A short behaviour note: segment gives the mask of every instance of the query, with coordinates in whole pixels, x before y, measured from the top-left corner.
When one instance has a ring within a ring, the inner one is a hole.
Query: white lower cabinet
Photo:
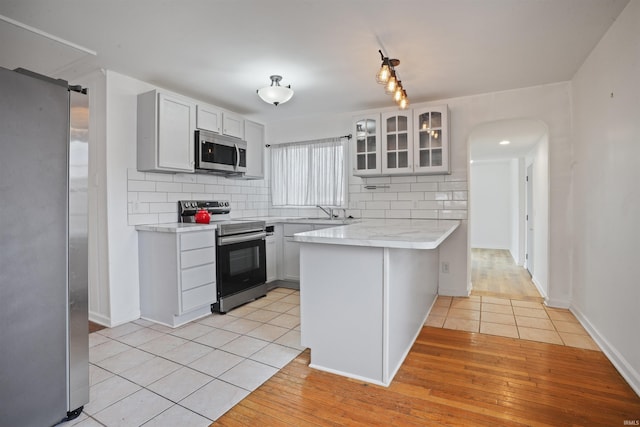
[[[216,301],[215,230],[179,233],[146,231],[138,231],[141,318],[174,327],[182,325],[210,313],[210,305]]]
[[[266,282],[268,283],[277,280],[278,276],[277,263],[278,265],[277,246],[278,248],[276,235],[266,236],[265,242],[266,254]]]
[[[333,227],[333,225],[303,224],[294,223],[292,224],[283,224],[283,245],[282,268],[281,279],[291,281],[300,281],[300,243],[294,240],[294,234],[304,232],[326,228]]]
[[[299,250],[300,244],[294,241],[292,237],[284,237],[283,254],[283,279],[287,280],[300,281],[300,261]]]

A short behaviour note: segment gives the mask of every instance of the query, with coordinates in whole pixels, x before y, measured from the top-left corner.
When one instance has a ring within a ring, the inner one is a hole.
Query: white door
[[[526,215],[525,219],[526,223],[526,248],[525,259],[526,267],[530,275],[533,276],[533,266],[534,242],[533,237],[534,233],[533,222],[533,164],[527,167],[526,180]]]

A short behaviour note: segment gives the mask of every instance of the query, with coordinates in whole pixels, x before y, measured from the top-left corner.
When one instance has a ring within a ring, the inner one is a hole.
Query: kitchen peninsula
[[[408,353],[420,330],[437,295],[439,271],[439,246],[459,225],[459,221],[441,220],[366,220],[359,223],[300,233],[294,236],[295,241],[300,242],[300,260],[301,344],[311,349],[311,367],[373,383],[388,386]]]

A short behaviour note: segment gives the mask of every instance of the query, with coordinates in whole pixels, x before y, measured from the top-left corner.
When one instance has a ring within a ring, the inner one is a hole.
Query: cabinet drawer
[[[215,264],[207,264],[202,266],[186,269],[181,271],[181,277],[182,291],[184,291],[210,283],[215,282]]]
[[[215,232],[213,231],[192,232],[181,234],[180,238],[181,240],[181,250],[188,250],[215,246]]]
[[[207,264],[215,262],[215,247],[208,247],[204,248],[186,251],[181,251],[181,268],[184,269],[200,265]]]
[[[297,233],[303,232],[310,231],[314,229],[313,225],[309,224],[284,224],[284,236],[290,237]]]
[[[183,312],[214,303],[216,299],[216,289],[215,282],[207,285],[199,287],[186,291],[182,292],[181,304],[181,308]]]

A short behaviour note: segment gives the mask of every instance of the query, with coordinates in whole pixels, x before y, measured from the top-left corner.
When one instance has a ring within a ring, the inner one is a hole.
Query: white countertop
[[[326,217],[313,218],[309,217],[296,217],[274,216],[263,216],[259,217],[252,217],[242,218],[240,219],[262,220],[268,225],[272,225],[278,223],[295,223],[314,224],[333,225],[338,226],[355,223],[361,221],[360,219],[355,219],[351,218],[347,219],[338,218],[334,219],[330,219]]]
[[[164,223],[162,224],[156,224],[138,225],[134,228],[138,231],[164,232],[173,233],[177,233],[199,231],[216,230],[216,224],[214,223],[209,224],[189,223]]]
[[[378,220],[363,220],[358,223],[294,234],[294,240],[303,243],[317,243],[359,246],[416,249],[436,249],[459,225],[459,221],[451,220],[423,220],[382,219]]]

